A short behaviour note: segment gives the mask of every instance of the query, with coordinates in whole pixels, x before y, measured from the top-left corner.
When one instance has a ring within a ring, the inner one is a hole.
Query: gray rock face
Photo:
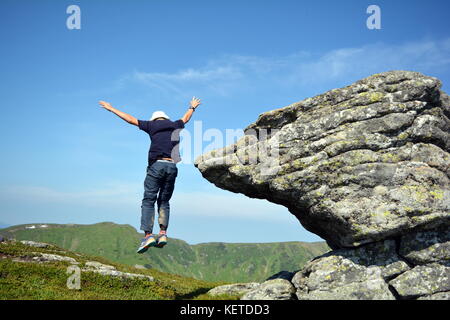
[[[402,238],[399,254],[412,263],[418,265],[434,262],[438,262],[440,261],[445,264],[450,265],[450,228],[445,229],[423,232],[409,234]]]
[[[106,265],[96,261],[88,261],[84,263],[87,268],[100,269],[113,270],[117,270],[116,269],[115,267],[110,265]]]
[[[40,248],[47,248],[53,246],[50,244],[39,242],[24,240],[21,241],[21,243],[30,246]]]
[[[296,273],[292,281],[296,289],[296,293],[299,300],[380,300],[407,299],[430,299],[443,300],[447,299],[450,286],[450,269],[446,255],[440,255],[441,259],[431,253],[429,260],[425,259],[423,252],[443,252],[448,249],[446,242],[431,241],[416,248],[416,240],[425,237],[430,240],[433,232],[419,232],[407,235],[396,241],[392,240],[381,241],[369,244],[353,249],[341,249],[332,251],[311,261],[300,271]],[[405,259],[401,254],[400,248],[409,248],[406,256],[418,256],[422,259]],[[443,229],[439,234],[449,232]]]
[[[74,258],[55,254],[42,253],[36,252],[31,253],[33,254],[32,260],[38,262],[68,262],[72,264],[80,264]]]
[[[284,279],[279,278],[277,279],[267,280],[260,285],[254,289],[244,294],[241,300],[292,300],[296,299],[295,294],[296,291],[292,283]]]
[[[435,300],[450,300],[450,270],[448,246],[448,234],[450,228],[427,231],[413,232],[397,239],[380,241],[353,248],[333,250],[312,260],[292,277],[293,273],[284,271],[274,275],[260,285],[255,283],[253,288],[247,288],[247,292],[242,296],[241,300],[290,300],[294,299],[305,300],[383,300],[406,299]]]
[[[426,296],[421,297],[416,300],[450,300],[450,292],[441,292],[439,293],[438,293]]]
[[[254,289],[260,285],[260,283],[235,283],[237,284],[224,285],[216,287],[208,291],[208,294],[212,296],[217,296],[227,294],[225,295],[237,296],[241,296],[250,291]]]
[[[297,295],[300,300],[389,300],[396,299],[389,289],[388,280],[391,278],[409,269],[409,266],[396,254],[394,241],[388,240],[368,245],[357,249],[345,249],[333,251],[318,258],[312,261],[304,267],[302,271],[297,273],[294,277],[292,281],[297,290]]]
[[[348,86],[260,115],[257,121],[246,128],[245,135],[233,145],[207,153],[196,159],[195,164],[205,178],[220,188],[283,205],[296,216],[306,229],[321,236],[334,250],[311,261],[293,276],[288,273],[280,273],[244,295],[243,299],[298,299],[302,300],[343,299],[381,300],[404,299],[449,299],[450,279],[450,97],[441,90],[441,81],[416,72],[392,71],[374,75]]]
[[[83,272],[91,272],[98,273],[102,275],[123,278],[132,278],[130,279],[138,278],[145,279],[149,281],[154,281],[153,277],[141,274],[137,274],[124,272],[116,270],[116,268],[115,267],[110,265],[106,265],[96,261],[87,261],[85,264],[85,268],[82,269]]]
[[[398,277],[390,282],[390,283],[395,289],[401,297],[408,298],[426,295],[430,295],[441,292],[450,291],[450,268],[434,262],[433,264],[418,266],[402,274]]]
[[[413,228],[425,230],[450,225],[450,97],[440,90],[442,84],[439,80],[416,72],[392,71],[374,75],[343,88],[332,90],[324,94],[260,115],[257,121],[246,128],[246,135],[233,145],[207,153],[196,159],[195,164],[205,178],[220,188],[283,205],[296,216],[306,229],[321,236],[334,248],[350,248],[410,233]]]

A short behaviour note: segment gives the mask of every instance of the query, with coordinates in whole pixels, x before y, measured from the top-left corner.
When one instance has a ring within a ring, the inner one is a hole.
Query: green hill
[[[298,242],[270,243],[251,244],[247,243],[209,243],[190,245],[184,241],[171,238],[164,249],[152,248],[145,254],[139,256],[135,251],[141,235],[131,226],[105,222],[91,225],[66,225],[46,224],[46,227],[41,227],[42,224],[34,224],[35,229],[29,229],[30,225],[13,226],[0,231],[0,235],[19,240],[30,240],[51,243],[69,250],[106,258],[112,261],[133,266],[140,265],[166,272],[208,281],[248,282],[253,281],[262,281],[268,277],[282,270],[293,271],[300,269],[307,261],[329,250],[325,242],[310,243]]]
[[[213,287],[224,284],[223,282],[209,282],[161,272],[153,269],[140,269],[126,265],[111,262],[103,258],[73,252],[52,245],[44,247],[38,247],[16,241],[0,242],[0,300],[109,300],[183,300],[238,299],[238,296],[230,296],[212,297],[205,293]],[[76,268],[80,269],[79,287],[72,289],[68,286],[68,279],[73,273],[68,272],[68,268]],[[114,269],[113,273],[107,274],[86,269],[93,263]]]

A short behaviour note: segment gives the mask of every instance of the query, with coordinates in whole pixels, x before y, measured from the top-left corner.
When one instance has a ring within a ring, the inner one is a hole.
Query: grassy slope
[[[56,299],[60,300],[69,299],[81,300],[86,299],[112,299],[141,300],[206,299],[212,299],[205,293],[210,289],[223,283],[219,282],[213,283],[165,273],[150,269],[142,270],[126,265],[111,262],[101,257],[97,257],[77,254],[58,247],[44,248],[29,247],[18,242],[0,243],[0,299],[9,300],[14,299]],[[115,266],[117,270],[134,273],[140,273],[154,277],[155,281],[149,281],[145,279],[124,279],[87,272],[81,272],[81,290],[72,290],[67,288],[67,280],[69,275],[66,273],[69,262],[47,262],[43,263],[14,261],[14,259],[20,258],[25,261],[27,257],[34,256],[33,252],[41,252],[69,256],[80,262],[80,268],[87,261],[98,261],[102,263]],[[223,296],[215,299],[237,299],[237,297]]]
[[[328,248],[324,242],[316,243],[289,242],[285,243],[244,244],[210,243],[191,245],[181,240],[170,238],[169,243],[164,249],[151,248],[145,255],[137,255],[135,251],[141,235],[131,226],[105,222],[92,225],[49,225],[49,228],[26,229],[22,226],[14,226],[0,231],[0,234],[15,238],[19,240],[32,240],[52,243],[70,250],[103,257],[113,261],[130,265],[140,264],[166,272],[212,281],[219,280],[232,282],[261,281],[269,276],[282,270],[294,271],[299,269],[309,260],[327,251]]]

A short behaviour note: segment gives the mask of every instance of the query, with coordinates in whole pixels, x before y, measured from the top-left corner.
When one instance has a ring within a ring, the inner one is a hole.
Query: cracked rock
[[[84,272],[91,272],[98,273],[102,275],[109,276],[124,278],[132,278],[130,279],[137,278],[146,279],[150,281],[154,281],[154,277],[141,274],[128,273],[119,271],[114,268],[116,267],[110,265],[106,265],[96,261],[87,261],[85,264],[86,267],[81,270]]]
[[[437,263],[433,263],[431,264],[418,266],[402,274],[388,283],[393,286],[398,294],[402,297],[407,298],[411,298],[419,296],[430,295],[441,292],[450,291],[450,268]]]
[[[241,300],[295,300],[296,298],[295,293],[296,291],[292,283],[284,279],[279,278],[277,279],[267,280],[258,286],[254,289],[244,294]]]
[[[391,240],[371,244],[355,249],[343,249],[332,251],[317,258],[309,262],[300,272],[296,273],[292,281],[297,290],[297,296],[299,300],[335,300],[390,300],[395,299],[386,281],[408,270],[409,266],[396,253],[396,248],[395,241]]]
[[[224,295],[241,296],[250,291],[254,289],[260,285],[260,283],[253,282],[251,283],[239,283],[227,285],[224,285],[216,287],[208,291],[208,294],[212,296]]]
[[[368,77],[343,88],[333,90],[288,106],[261,114],[257,120],[245,129],[246,135],[232,145],[206,153],[196,159],[195,165],[206,179],[223,189],[242,194],[252,198],[264,199],[285,206],[301,223],[306,229],[322,237],[333,249],[357,247],[361,245],[408,234],[413,230],[450,226],[450,97],[440,89],[442,84],[438,79],[409,71],[390,71]]]
[[[32,254],[33,254],[32,260],[38,262],[57,262],[61,261],[64,262],[68,262],[72,264],[80,264],[74,258],[55,254],[33,252]]]
[[[412,233],[402,237],[399,253],[407,260],[416,265],[420,265],[433,262],[441,262],[448,265],[450,264],[450,228],[442,229]]]
[[[20,241],[21,243],[26,245],[29,246],[40,248],[48,248],[53,246],[50,244],[39,242],[23,240],[24,241]]]
[[[450,287],[450,97],[441,90],[441,81],[417,72],[405,71],[390,71],[373,75],[342,88],[329,91],[282,108],[263,113],[245,129],[245,135],[234,144],[205,153],[196,159],[195,164],[202,176],[220,188],[285,206],[307,230],[320,236],[334,250],[311,261],[290,279],[269,280],[284,289],[277,295],[266,282],[244,295],[245,299],[261,299],[273,296],[291,299],[289,283],[293,284],[299,300],[334,299],[390,300],[395,299],[447,299]]]

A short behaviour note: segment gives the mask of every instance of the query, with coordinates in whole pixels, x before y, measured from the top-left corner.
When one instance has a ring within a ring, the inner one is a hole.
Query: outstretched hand
[[[201,100],[197,98],[194,96],[190,102],[190,106],[195,109],[196,108],[201,104]]]
[[[112,107],[110,103],[103,101],[99,101],[99,103],[101,106],[102,107],[107,110],[110,111]]]

